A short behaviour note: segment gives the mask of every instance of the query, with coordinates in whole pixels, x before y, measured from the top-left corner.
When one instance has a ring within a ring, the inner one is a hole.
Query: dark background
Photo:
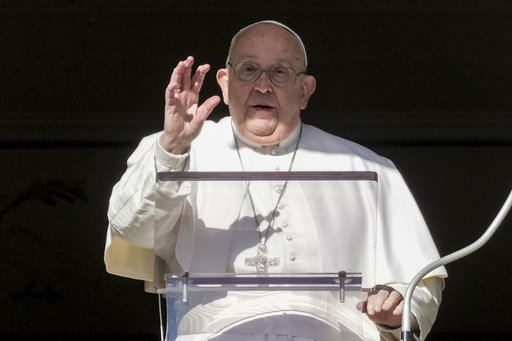
[[[142,137],[162,128],[163,92],[176,62],[192,54],[199,63],[211,63],[213,71],[223,66],[231,37],[243,26],[262,19],[276,19],[292,27],[302,38],[309,52],[309,72],[317,78],[318,88],[303,116],[304,121],[367,146],[392,159],[404,175],[425,216],[442,256],[475,242],[490,224],[512,188],[512,1],[257,1],[41,1],[0,1],[0,338],[25,339],[47,334],[57,339],[159,339],[157,297],[144,293],[142,283],[106,274],[102,259],[107,224],[106,213],[111,188],[124,171],[127,158]],[[508,217],[487,245],[477,252],[447,266],[449,276],[439,315],[429,340],[512,340],[512,305],[510,300],[512,219]],[[220,93],[213,72],[209,73],[204,88],[204,97]],[[222,104],[211,114],[214,120],[227,114]]]

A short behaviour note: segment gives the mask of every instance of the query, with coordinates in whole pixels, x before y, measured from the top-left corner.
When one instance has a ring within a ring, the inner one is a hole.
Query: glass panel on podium
[[[159,292],[168,292],[174,277],[165,275],[186,272],[190,274],[215,274],[224,279],[272,278],[290,274],[301,280],[317,275],[336,274],[341,270],[351,273],[362,273],[361,286],[366,289],[374,286],[375,271],[377,192],[377,174],[373,172],[294,172],[174,172],[158,173],[155,202],[154,287]],[[264,290],[271,284],[259,285],[257,291],[237,290],[200,290],[188,295],[187,304],[174,292],[169,303],[177,312],[178,336],[191,335],[205,327],[208,335],[227,334],[236,334],[233,330],[258,330],[263,335],[296,335],[284,333],[287,327],[293,325],[300,330],[314,330],[324,323],[323,332],[338,333],[342,310],[352,311],[361,299],[361,294],[355,294],[354,302],[347,300],[339,307],[332,302],[340,302],[338,291],[302,290]],[[274,303],[286,302],[290,295],[294,303],[287,307],[274,307]],[[340,323],[358,335],[357,329],[350,323]],[[281,329],[281,334],[272,334],[274,329]],[[251,308],[245,313],[240,312],[243,307]],[[301,307],[296,315],[295,302]],[[233,316],[244,317],[239,321],[233,320]],[[214,340],[231,340],[217,337]],[[203,325],[199,330],[196,323]]]
[[[356,309],[357,303],[361,301],[362,274],[340,272],[321,274],[269,274],[265,276],[250,274],[171,274],[166,276],[167,317],[167,341],[173,341],[179,336],[178,340],[209,340],[214,341],[247,340],[330,340],[358,341],[364,339],[361,324],[361,312]]]

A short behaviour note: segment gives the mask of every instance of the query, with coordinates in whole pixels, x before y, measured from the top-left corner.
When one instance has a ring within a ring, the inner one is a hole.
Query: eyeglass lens
[[[272,66],[269,70],[262,69],[260,65],[253,63],[241,63],[236,65],[235,66],[235,74],[241,81],[248,82],[253,82],[257,80],[260,76],[263,71],[268,74],[273,84],[278,85],[287,85],[292,84],[295,80],[296,76],[296,72],[292,69],[287,67],[281,66]]]

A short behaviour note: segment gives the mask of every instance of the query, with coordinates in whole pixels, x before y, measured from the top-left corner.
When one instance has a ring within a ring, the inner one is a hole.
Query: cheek
[[[250,89],[247,89],[243,87],[237,86],[233,86],[229,87],[229,91],[226,97],[230,107],[234,107],[238,110],[242,109],[249,97],[250,93]]]
[[[230,115],[233,119],[234,121],[239,123],[243,122],[245,115],[244,102],[242,99],[240,93],[239,95],[237,91],[234,91],[230,90],[228,98],[228,102],[229,104],[228,106]]]
[[[282,110],[290,111],[290,112],[298,114],[303,107],[303,98],[301,94],[295,91],[285,94],[283,94],[283,96],[278,97],[278,101]]]

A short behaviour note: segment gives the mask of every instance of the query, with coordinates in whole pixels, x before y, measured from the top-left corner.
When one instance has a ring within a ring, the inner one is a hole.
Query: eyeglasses
[[[241,62],[234,65],[228,62],[227,64],[233,68],[235,77],[239,80],[243,82],[251,83],[257,80],[260,76],[262,72],[266,72],[272,83],[276,86],[283,87],[293,85],[298,75],[305,74],[304,71],[298,73],[292,68],[279,65],[275,65],[267,69],[263,69],[259,64],[250,62]]]

